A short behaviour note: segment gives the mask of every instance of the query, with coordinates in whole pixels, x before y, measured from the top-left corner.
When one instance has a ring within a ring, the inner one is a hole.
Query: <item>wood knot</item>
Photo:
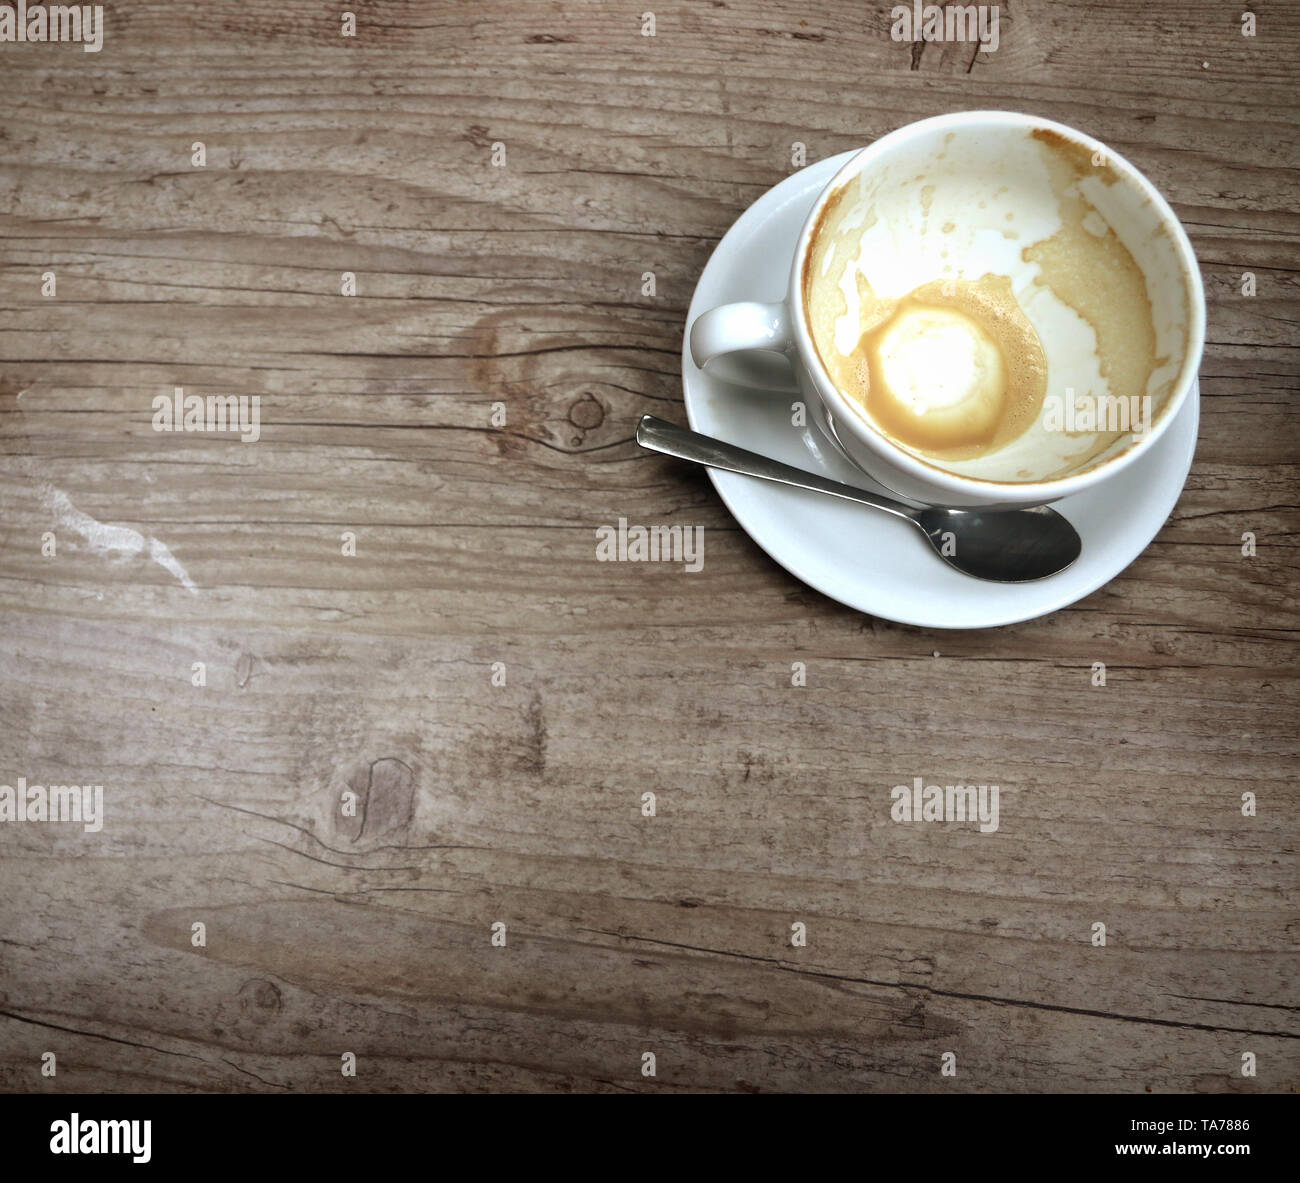
[[[571,405],[569,411],[568,418],[573,425],[584,431],[595,429],[603,423],[605,415],[604,407],[594,396],[587,392]]]
[[[281,992],[275,984],[265,979],[250,979],[241,985],[238,996],[241,1015],[262,1021],[281,1010],[283,1005]]]
[[[413,822],[416,802],[416,780],[414,770],[402,760],[392,756],[373,760],[367,767],[356,770],[349,782],[349,787],[357,796],[356,818],[347,818],[336,827],[346,833],[352,842],[399,836],[406,832]]]

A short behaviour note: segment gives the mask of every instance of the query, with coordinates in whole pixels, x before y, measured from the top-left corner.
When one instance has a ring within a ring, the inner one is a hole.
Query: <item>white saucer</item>
[[[1045,615],[1077,601],[1111,580],[1141,553],[1163,525],[1181,493],[1196,445],[1200,392],[1195,386],[1177,417],[1147,455],[1101,485],[1054,504],[1077,528],[1084,542],[1081,557],[1068,569],[1048,579],[1024,584],[996,584],[964,576],[946,566],[910,525],[881,512],[737,474],[708,470],[722,500],[750,537],[789,572],[824,594],[859,611],[901,623],[934,628],[982,628],[1009,624]],[[784,297],[795,244],[801,225],[818,193],[852,153],[847,152],[802,169],[762,195],[730,228],[706,265],[691,302],[687,325],[710,307],[739,300],[775,301]],[[800,395],[750,390],[698,369],[689,355],[689,331],[683,347],[683,383],[687,415],[693,429],[860,487],[880,489],[813,426],[791,427],[791,405]]]

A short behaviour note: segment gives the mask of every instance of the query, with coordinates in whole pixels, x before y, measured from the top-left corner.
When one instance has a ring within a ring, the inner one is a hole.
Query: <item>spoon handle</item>
[[[718,469],[756,477],[799,488],[831,495],[877,508],[915,522],[914,511],[903,503],[817,475],[748,450],[676,425],[654,416],[646,415],[639,422],[635,439],[641,447],[680,459]]]

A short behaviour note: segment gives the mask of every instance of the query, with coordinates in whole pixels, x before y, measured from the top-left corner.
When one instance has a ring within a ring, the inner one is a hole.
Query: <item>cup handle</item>
[[[796,358],[796,347],[788,305],[781,301],[775,303],[739,302],[714,308],[698,316],[690,329],[690,352],[696,366],[730,382],[759,389],[779,391],[796,391],[800,388],[793,368]]]

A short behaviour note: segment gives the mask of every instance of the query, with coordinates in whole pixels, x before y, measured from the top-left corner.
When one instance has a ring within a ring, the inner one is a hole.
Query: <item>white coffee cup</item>
[[[1204,342],[1205,308],[1199,269],[1186,234],[1164,198],[1132,165],[1090,136],[1057,123],[1019,112],[977,111],[935,117],[900,128],[852,156],[820,193],[799,234],[785,299],[774,303],[744,302],[717,307],[700,315],[689,328],[692,360],[754,385],[799,390],[817,423],[861,469],[901,497],[932,504],[983,506],[1044,504],[1074,494],[1109,477],[1142,456],[1166,430],[1194,386]],[[884,296],[897,296],[936,279],[1005,275],[1044,348],[1048,395],[1038,419],[1020,436],[989,456],[961,462],[939,461],[888,436],[857,401],[833,382],[819,354],[808,319],[806,280],[815,236],[828,232],[823,220],[829,206],[840,227],[856,216],[866,224],[853,265]],[[1077,186],[1102,234],[1112,231],[1142,273],[1160,362],[1144,392],[1148,414],[1096,455],[1087,456],[1088,432],[1074,433],[1061,427],[1060,412],[1082,390],[1106,390],[1104,350],[1088,321],[1040,280],[1040,264],[1024,260],[1024,249],[1050,238],[1061,227],[1060,185],[1054,183],[1043,153],[1063,150],[1100,165],[1096,176],[1086,174]],[[783,354],[794,371],[781,380],[753,376],[773,372],[753,364],[762,354]],[[870,219],[848,204],[870,205]]]

